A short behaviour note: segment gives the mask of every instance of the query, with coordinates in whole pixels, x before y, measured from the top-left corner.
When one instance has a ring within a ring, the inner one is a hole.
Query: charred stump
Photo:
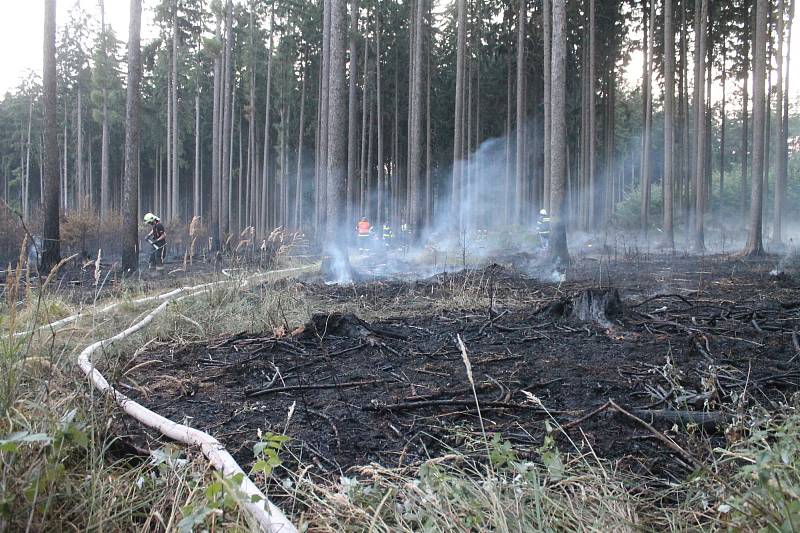
[[[624,311],[624,307],[617,289],[599,289],[589,288],[569,298],[565,298],[550,304],[542,311],[554,317],[575,319],[584,322],[594,322],[604,325],[609,325],[612,320],[622,317]]]

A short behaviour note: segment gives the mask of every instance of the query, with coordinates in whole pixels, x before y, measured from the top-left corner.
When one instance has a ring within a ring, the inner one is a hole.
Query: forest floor
[[[368,271],[354,284],[330,285],[318,278],[274,281],[243,293],[242,298],[256,307],[266,292],[283,299],[263,330],[217,336],[209,341],[180,343],[158,338],[119,369],[116,385],[139,402],[173,420],[184,421],[219,438],[244,466],[254,463],[253,447],[262,431],[290,436],[288,465],[310,464],[319,475],[333,478],[369,462],[399,468],[452,452],[486,451],[487,441],[511,443],[516,457],[536,460],[553,425],[564,429],[556,436],[559,447],[618,461],[618,466],[670,482],[686,478],[712,449],[730,439],[745,407],[757,404],[768,410],[784,404],[800,386],[800,275],[795,267],[776,272],[777,259],[739,260],[723,256],[631,255],[614,259],[584,256],[568,268],[564,282],[543,281],[533,256],[518,254],[488,266],[416,279],[402,268],[393,276],[370,279]],[[118,417],[114,428],[135,449],[157,449],[161,439],[125,417]],[[472,382],[466,373],[465,356],[471,365]]]

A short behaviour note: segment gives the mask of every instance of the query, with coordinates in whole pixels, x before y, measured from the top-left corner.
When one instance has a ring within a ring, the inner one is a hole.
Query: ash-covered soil
[[[692,462],[640,422],[647,422],[693,457],[701,457],[712,443],[726,439],[724,431],[737,412],[736,400],[771,407],[797,391],[800,380],[800,345],[795,332],[800,329],[800,275],[795,271],[771,276],[775,261],[743,261],[717,257],[636,256],[611,260],[582,259],[570,268],[563,283],[537,281],[538,269],[516,256],[510,265],[442,274],[418,281],[380,280],[336,287],[312,280],[275,282],[267,289],[306,295],[328,310],[305,324],[298,323],[259,334],[242,333],[203,344],[177,347],[165,344],[139,355],[129,366],[149,362],[125,376],[123,391],[155,411],[208,432],[220,439],[243,465],[251,464],[258,430],[290,435],[293,456],[335,475],[349,467],[374,462],[389,466],[412,464],[452,448],[483,447],[479,416],[458,338],[466,348],[485,431],[512,442],[518,455],[535,458],[545,436],[545,421],[569,426],[566,432],[578,448],[663,475],[685,475]],[[158,438],[125,417],[118,419],[115,430],[137,445],[156,447]],[[589,319],[578,312],[590,288],[596,301],[607,295],[612,307]],[[585,417],[611,399],[640,421],[611,408]],[[558,433],[562,450],[573,449],[564,434]],[[617,289],[622,306],[614,306],[615,295]]]

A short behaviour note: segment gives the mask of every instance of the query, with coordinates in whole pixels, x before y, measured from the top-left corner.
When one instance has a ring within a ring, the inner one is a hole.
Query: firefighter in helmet
[[[539,215],[537,222],[537,231],[540,241],[541,248],[545,250],[549,248],[550,232],[550,218],[546,209],[541,209]]]
[[[361,217],[356,226],[358,247],[361,251],[369,249],[369,240],[372,235],[373,229],[371,225],[366,217]]]
[[[152,213],[147,213],[144,217],[144,222],[151,226],[151,230],[146,237],[147,242],[153,247],[148,265],[149,269],[154,267],[158,270],[163,270],[163,266],[167,244],[165,228],[158,217]]]

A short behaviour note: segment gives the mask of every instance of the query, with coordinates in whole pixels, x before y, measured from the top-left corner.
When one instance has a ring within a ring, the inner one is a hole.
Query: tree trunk
[[[376,31],[376,115],[377,151],[376,157],[377,171],[377,202],[376,223],[380,224],[385,218],[385,200],[383,135],[382,106],[381,61],[381,39],[380,10],[376,7],[375,11]]]
[[[130,0],[130,20],[128,46],[128,73],[126,107],[125,153],[125,164],[122,200],[123,212],[122,259],[122,270],[129,273],[137,271],[139,254],[138,224],[139,162],[140,111],[140,87],[142,73],[140,39],[142,0]]]
[[[766,59],[767,16],[768,6],[768,0],[756,0],[756,24],[754,29],[755,43],[753,54],[753,155],[752,159],[750,225],[747,243],[743,255],[755,256],[764,254],[762,233],[763,215],[764,132],[765,104],[764,85],[765,81]]]
[[[749,97],[749,78],[750,66],[749,53],[751,46],[747,45],[745,49],[742,85],[742,120],[741,157],[740,198],[740,219],[744,225],[748,195],[747,194],[747,184],[749,167],[748,162],[748,152],[749,134],[748,130],[749,122],[748,111]],[[744,28],[743,37],[746,42],[753,42],[750,31],[751,27],[750,21],[751,17],[747,16]]]
[[[452,228],[460,234],[462,224],[461,215],[462,171],[464,111],[464,79],[466,47],[466,11],[465,0],[457,0],[457,48],[455,102],[454,136],[453,168],[451,198],[451,216]]]
[[[178,104],[178,25],[177,1],[173,18],[172,57],[172,83],[171,88],[172,110],[172,169],[171,173],[172,181],[172,189],[171,193],[172,203],[170,210],[173,220],[180,220],[180,197],[179,174],[179,140],[178,135],[179,131],[178,124],[179,119]]]
[[[368,51],[369,47],[365,31],[364,44],[364,56],[362,88],[362,93],[360,158],[358,198],[357,213],[353,215],[360,218],[365,216],[365,192],[368,185],[367,165],[368,145],[371,141],[371,137],[367,137],[369,128],[371,128],[371,123],[367,123],[369,113],[371,112],[371,107],[369,97]],[[354,220],[351,217],[349,221]]]
[[[720,168],[719,195],[717,207],[718,213],[721,213],[724,203],[724,190],[726,158],[726,136],[727,118],[726,114],[727,94],[726,88],[727,82],[727,50],[725,42],[723,40],[722,49],[722,90],[721,113],[720,140]]]
[[[640,217],[641,231],[646,235],[649,228],[649,213],[651,198],[651,143],[652,121],[652,70],[655,18],[655,0],[650,0],[650,10],[647,33],[645,37],[646,41],[645,63],[643,67],[644,107],[644,126],[643,130],[641,182],[640,191],[641,196]]]
[[[321,98],[319,105],[321,110],[320,119],[320,140],[318,165],[320,178],[319,183],[317,213],[317,238],[321,235],[327,237],[326,231],[327,225],[326,221],[327,209],[328,179],[327,173],[328,157],[328,132],[330,89],[330,37],[332,0],[324,0],[323,31],[323,40]]]
[[[56,85],[57,81],[55,36],[56,32],[56,0],[45,0],[44,35],[43,76],[44,131],[45,175],[45,195],[43,234],[43,248],[41,269],[45,272],[49,272],[60,260],[60,212],[59,207],[60,189],[58,165],[58,147],[56,115],[57,111],[57,100]]]
[[[220,210],[220,236],[223,244],[230,234],[230,203],[231,171],[230,167],[231,157],[231,149],[229,140],[232,134],[233,104],[232,76],[233,46],[233,9],[232,0],[227,0],[225,16],[226,20],[224,63],[224,91],[222,105],[223,122],[221,167],[222,167]]]
[[[787,129],[788,125],[784,120],[783,102],[784,98],[783,89],[783,48],[785,29],[784,19],[785,15],[785,0],[778,0],[777,23],[778,44],[777,51],[777,93],[776,98],[778,105],[778,141],[776,178],[774,196],[772,244],[780,247],[783,243],[783,230],[784,202],[787,186],[787,152],[788,148],[787,141]]]
[[[408,186],[410,190],[410,205],[407,220],[411,227],[415,240],[420,238],[424,220],[421,171],[422,163],[422,123],[423,81],[422,69],[423,61],[423,21],[425,16],[424,7],[424,0],[416,0],[415,33],[413,56],[413,67],[411,105],[411,132],[408,168]]]
[[[302,74],[300,110],[298,129],[297,161],[295,185],[295,202],[294,225],[295,231],[303,231],[304,224],[303,215],[303,193],[302,172],[304,136],[305,105],[305,101],[307,78],[307,67],[304,65]]]
[[[543,154],[544,158],[543,165],[544,170],[543,179],[543,208],[549,212],[550,210],[551,160],[550,149],[551,141],[550,137],[551,133],[551,110],[550,106],[551,98],[551,53],[552,29],[551,0],[543,0],[543,83],[544,93],[543,98],[544,106],[544,149]]]
[[[589,128],[588,133],[588,159],[589,165],[588,174],[589,180],[588,219],[591,228],[595,227],[598,221],[596,214],[597,210],[598,190],[596,171],[596,112],[595,108],[596,90],[596,33],[595,10],[595,0],[589,0],[589,38],[590,42],[589,51],[589,79],[588,88],[589,92],[588,109]],[[654,6],[656,0],[652,0]]]
[[[325,239],[325,246],[328,253],[345,253],[346,241],[346,186],[347,156],[347,139],[341,134],[347,127],[345,72],[346,56],[346,0],[328,0],[327,4],[330,10],[330,41],[328,49],[329,55],[329,84],[327,132],[327,209]]]
[[[220,137],[221,109],[221,98],[222,86],[221,82],[222,68],[221,52],[217,52],[214,58],[212,128],[212,168],[211,217],[209,231],[209,237],[211,241],[211,247],[213,251],[219,251],[221,244],[221,237],[220,229],[221,225],[220,216],[221,186],[221,141]],[[221,41],[221,21],[217,17],[216,28],[217,39]]]
[[[663,189],[664,196],[663,215],[663,246],[667,248],[674,248],[673,219],[673,197],[674,129],[674,112],[673,108],[674,94],[674,47],[675,49],[672,10],[672,0],[664,0],[664,40],[665,44],[664,57],[665,88],[664,99],[664,166]]]
[[[526,139],[525,116],[526,99],[525,74],[525,35],[526,11],[526,0],[518,0],[517,38],[516,103],[516,138],[515,195],[514,218],[516,224],[523,224],[524,190],[526,181],[525,154]]]
[[[357,154],[357,108],[356,81],[358,74],[357,69],[358,65],[357,46],[356,38],[357,38],[359,14],[359,0],[351,0],[351,23],[349,41],[349,77],[348,100],[348,130],[346,192],[346,219],[349,223],[354,220],[354,202]]]
[[[552,8],[553,20],[552,26],[551,93],[551,147],[551,234],[550,253],[552,258],[565,266],[569,260],[566,235],[565,206],[567,173],[566,150],[567,141],[566,132],[566,59],[567,39],[566,16],[566,0],[553,0]]]
[[[708,0],[695,0],[696,13],[695,24],[696,37],[695,52],[695,133],[695,170],[694,183],[695,191],[694,222],[692,234],[692,247],[697,251],[704,250],[705,246],[704,242],[705,184],[705,145],[706,135],[705,84],[706,32],[708,6]]]
[[[261,205],[259,211],[259,217],[261,221],[259,230],[263,235],[267,235],[271,229],[270,224],[271,207],[270,203],[271,197],[270,193],[271,187],[270,157],[272,149],[270,140],[272,127],[271,123],[272,89],[272,70],[273,62],[274,8],[272,8],[270,18],[270,33],[267,66],[267,77],[266,96],[264,116],[264,136],[261,189]]]

